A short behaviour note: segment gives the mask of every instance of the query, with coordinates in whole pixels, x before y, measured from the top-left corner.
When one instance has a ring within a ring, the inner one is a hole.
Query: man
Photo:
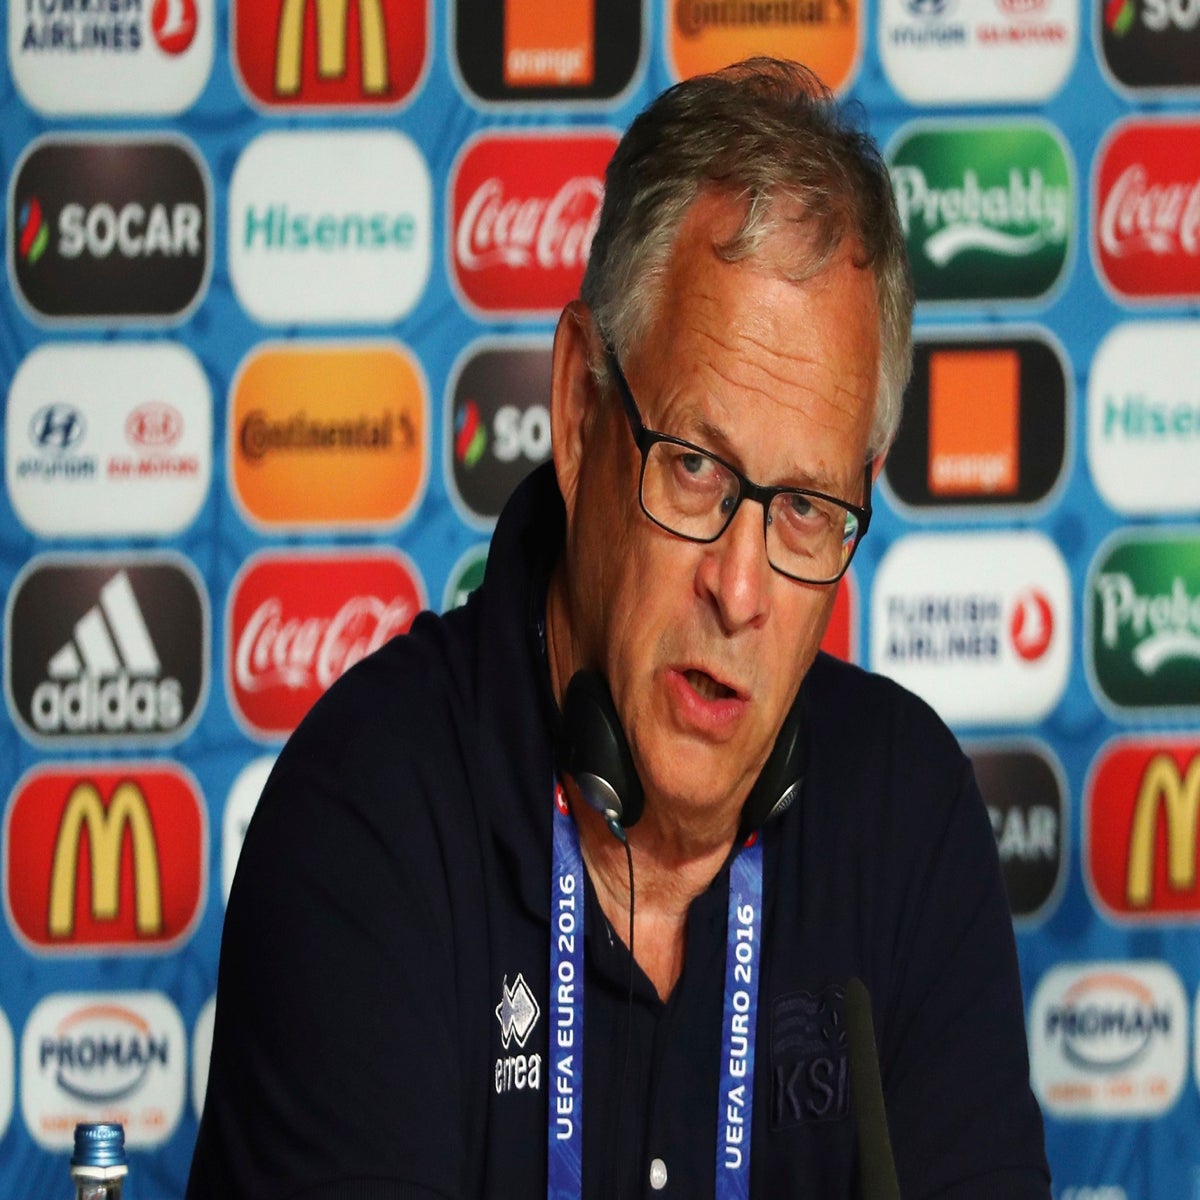
[[[210,1081],[188,1196],[206,1197],[834,1196],[872,1194],[888,1176],[886,1135],[870,1129],[872,1034],[855,1018],[859,979],[869,993],[896,1172],[905,1197],[1048,1197],[1040,1117],[1029,1089],[1020,985],[994,841],[966,759],[936,716],[893,684],[817,654],[840,578],[869,522],[871,481],[894,434],[910,356],[911,289],[886,173],[867,139],[842,127],[826,93],[799,67],[756,60],[671,89],[634,123],[615,155],[581,300],[563,312],[554,343],[552,409],[554,461],[519,489],[498,524],[483,586],[463,611],[426,617],[331,688],[284,749],[246,837],[224,929]],[[614,772],[584,760],[597,739],[617,746]]]

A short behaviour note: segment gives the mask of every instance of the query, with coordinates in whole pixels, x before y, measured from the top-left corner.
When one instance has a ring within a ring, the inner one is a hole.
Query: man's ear
[[[553,456],[559,488],[564,500],[568,522],[573,515],[584,448],[597,389],[589,367],[589,352],[592,326],[589,309],[581,300],[570,302],[560,315],[553,346],[550,408]]]
[[[871,478],[873,484],[877,482],[885,463],[887,455],[887,451],[885,450],[876,455],[872,461],[871,470]]]

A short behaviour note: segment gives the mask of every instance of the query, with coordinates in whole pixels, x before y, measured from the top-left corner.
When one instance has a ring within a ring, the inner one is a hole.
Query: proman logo
[[[207,689],[209,623],[206,596],[191,564],[174,554],[48,555],[35,558],[18,577],[8,598],[5,632],[5,687],[10,710],[22,733],[36,743],[50,745],[173,744],[184,737],[198,717]]]
[[[1061,353],[1045,336],[1032,332],[1025,336],[1009,338],[955,336],[942,339],[925,335],[915,343],[913,373],[905,398],[905,419],[885,466],[885,481],[899,502],[923,510],[958,506],[1008,508],[1042,502],[1061,481],[1065,467],[1068,430],[1067,375]]]
[[[57,1153],[71,1148],[75,1122],[109,1120],[118,1113],[125,1127],[127,1147],[135,1149],[157,1148],[172,1137],[183,1111],[187,1063],[186,1036],[179,1012],[165,995],[155,992],[52,993],[36,1004],[27,1021],[21,1038],[21,1101],[26,1127],[39,1146]]]
[[[217,25],[214,0],[149,0],[145,3],[22,3],[9,6],[8,51],[13,80],[27,104],[46,115],[87,117],[161,115],[181,112],[196,101],[211,71]]]
[[[1085,796],[1085,861],[1092,894],[1108,916],[1120,921],[1163,923],[1200,916],[1200,882],[1197,877],[1197,863],[1200,852],[1200,741],[1177,738],[1122,738],[1105,748],[1091,771]]]
[[[5,899],[9,918],[18,936],[35,952],[93,950],[98,952],[163,951],[184,941],[199,915],[204,890],[207,841],[204,807],[194,780],[179,768],[162,764],[129,762],[114,770],[111,764],[36,768],[17,785],[7,811],[4,844]]]
[[[906,238],[918,301],[1033,301],[1046,299],[1064,277],[1075,237],[1073,171],[1064,141],[1050,127],[1030,121],[918,123],[901,132],[888,154],[901,224]]]
[[[550,458],[549,398],[551,369],[551,347],[544,339],[528,340],[479,341],[469,348],[451,376],[445,410],[451,428],[447,430],[448,473],[454,495],[466,519],[483,526],[494,523],[510,493],[532,469]]]
[[[805,63],[834,91],[848,87],[858,66],[861,51],[863,7],[859,0],[817,0],[764,4],[713,3],[708,0],[676,0],[666,8],[668,62],[678,80],[714,70],[757,53],[764,53]]]
[[[229,418],[229,474],[239,506],[251,522],[270,527],[396,527],[414,512],[424,491],[429,465],[428,390],[417,359],[397,343],[290,343],[257,347],[241,365],[231,391]]]
[[[1190,530],[1164,530],[1142,535],[1118,534],[1101,547],[1089,570],[1086,644],[1089,679],[1101,702],[1115,710],[1197,711],[1200,707],[1200,531]]]
[[[15,292],[34,318],[54,322],[88,320],[171,323],[182,319],[199,300],[207,281],[211,259],[211,199],[207,173],[197,152],[181,138],[108,137],[49,137],[34,143],[19,163],[10,188],[8,261]]]
[[[234,60],[240,80],[252,101],[266,108],[368,108],[395,107],[410,99],[422,80],[430,54],[430,0],[234,0],[232,17]]]

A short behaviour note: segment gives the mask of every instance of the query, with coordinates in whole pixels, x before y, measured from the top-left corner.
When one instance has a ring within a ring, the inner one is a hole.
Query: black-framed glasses
[[[642,461],[639,486],[640,505],[648,518],[665,530],[693,542],[710,543],[718,539],[729,526],[743,500],[748,498],[762,505],[767,559],[774,570],[798,582],[829,585],[842,577],[870,523],[871,463],[864,467],[864,502],[862,506],[812,490],[758,485],[720,457],[690,442],[646,428],[614,350],[606,345],[606,358],[618,389]]]

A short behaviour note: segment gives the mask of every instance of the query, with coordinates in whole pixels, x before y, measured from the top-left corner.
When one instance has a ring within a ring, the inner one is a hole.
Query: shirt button
[[[656,1191],[662,1190],[666,1186],[668,1179],[667,1166],[661,1158],[654,1158],[650,1166],[649,1178],[651,1187]]]

